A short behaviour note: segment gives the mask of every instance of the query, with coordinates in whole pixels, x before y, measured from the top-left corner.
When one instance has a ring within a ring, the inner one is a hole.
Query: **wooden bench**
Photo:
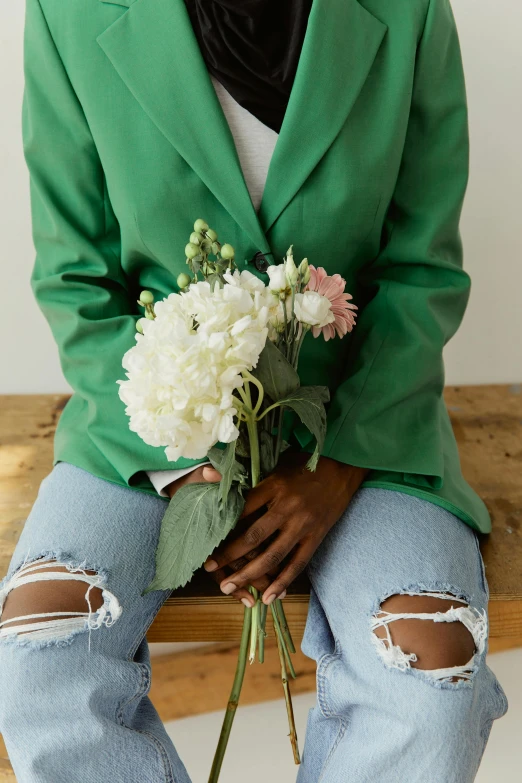
[[[446,391],[446,399],[459,445],[464,474],[485,501],[493,519],[493,532],[480,540],[490,589],[490,652],[522,645],[522,385],[503,386],[448,387]],[[5,574],[16,542],[37,493],[40,482],[51,469],[54,431],[61,411],[68,399],[68,395],[7,395],[0,398],[0,577]],[[234,641],[239,639],[243,610],[234,599],[224,596],[205,574],[198,573],[187,587],[174,593],[165,603],[148,633],[149,642]],[[285,602],[286,611],[295,638],[301,637],[306,618],[308,599],[308,584],[304,578],[290,590]],[[0,780],[13,780],[0,746]]]

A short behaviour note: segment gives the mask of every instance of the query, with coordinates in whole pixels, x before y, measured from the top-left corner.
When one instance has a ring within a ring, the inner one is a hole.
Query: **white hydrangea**
[[[265,286],[254,275],[245,272],[228,276],[223,288],[215,287],[212,293],[209,283],[199,282],[190,286],[186,292],[172,294],[155,305],[156,320],[142,320],[143,334],[136,334],[136,344],[122,357],[127,380],[119,381],[119,396],[125,404],[131,430],[135,432],[149,445],[166,447],[165,452],[168,459],[174,461],[182,457],[196,459],[205,457],[209,449],[218,442],[228,443],[237,438],[239,433],[235,422],[236,410],[233,399],[234,390],[243,385],[242,371],[255,367],[267,339],[270,308]]]
[[[283,304],[280,298],[280,294],[279,290],[274,290],[270,287],[265,285],[263,281],[247,270],[240,272],[236,270],[234,273],[226,273],[224,276],[227,282],[231,285],[237,286],[249,291],[254,298],[256,308],[263,307],[268,308],[268,318],[267,322],[268,330],[268,336],[271,341],[275,341],[279,333],[282,329],[284,321]],[[288,319],[290,319],[292,310],[290,299],[287,299],[285,305]],[[270,266],[268,270],[276,268]],[[284,264],[279,266],[284,268]]]

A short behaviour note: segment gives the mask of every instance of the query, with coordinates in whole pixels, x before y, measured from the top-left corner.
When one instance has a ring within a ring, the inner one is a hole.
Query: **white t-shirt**
[[[278,136],[277,132],[265,125],[247,110],[240,106],[216,78],[210,75],[213,84],[233,136],[247,187],[256,211],[259,209],[269,165]],[[147,475],[158,493],[163,496],[168,497],[164,489],[170,483],[195,469],[196,466],[178,470],[150,471]]]

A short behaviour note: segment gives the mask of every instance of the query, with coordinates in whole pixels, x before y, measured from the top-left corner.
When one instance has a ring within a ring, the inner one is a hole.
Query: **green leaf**
[[[241,457],[246,458],[250,458],[250,446],[247,432],[242,428],[240,430],[240,434],[236,441],[236,453]]]
[[[258,364],[253,373],[258,380],[262,383],[265,393],[275,402],[276,402],[297,390],[300,385],[299,377],[296,371],[279,349],[268,339],[259,358]]]
[[[287,441],[283,440],[281,446],[280,453],[282,453],[291,447],[289,443]]]
[[[279,405],[291,408],[298,415],[302,422],[315,437],[317,444],[313,454],[306,466],[311,470],[316,469],[319,456],[323,446],[326,433],[326,411],[324,405],[329,399],[329,392],[327,387],[319,386],[304,386],[279,401]]]
[[[192,259],[189,265],[193,273],[193,274],[197,275],[201,269],[201,258],[202,258],[201,254]]]
[[[156,572],[153,580],[143,594],[156,590],[173,590],[186,584],[191,578],[195,570],[200,567],[215,548],[235,526],[244,506],[244,500],[238,488],[234,486],[229,493],[226,504],[220,504],[220,484],[195,483],[185,485],[175,493],[168,506],[162,522],[159,540],[156,552]]]
[[[229,491],[233,483],[236,482],[240,485],[240,488],[246,484],[247,477],[245,468],[235,458],[236,446],[237,440],[228,444],[224,450],[214,446],[209,452],[207,456],[215,469],[218,470],[222,477],[220,484],[220,494],[219,498],[222,504],[226,503]]]
[[[217,285],[220,289],[224,286],[224,282],[220,274],[214,272],[206,276],[206,280],[210,285],[212,293]]]
[[[260,453],[261,469],[263,476],[267,476],[274,468],[274,440],[271,434],[266,430],[262,429],[259,434],[260,446]]]

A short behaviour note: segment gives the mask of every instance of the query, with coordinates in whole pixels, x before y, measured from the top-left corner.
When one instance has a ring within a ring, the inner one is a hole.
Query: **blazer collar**
[[[202,56],[183,0],[99,0],[126,7],[126,11],[97,37],[97,41],[128,88],[152,120],[262,252],[271,253],[266,234],[324,155],[345,122],[369,73],[387,27],[356,0],[314,0],[287,109],[270,163],[258,215],[252,203],[231,132]]]

